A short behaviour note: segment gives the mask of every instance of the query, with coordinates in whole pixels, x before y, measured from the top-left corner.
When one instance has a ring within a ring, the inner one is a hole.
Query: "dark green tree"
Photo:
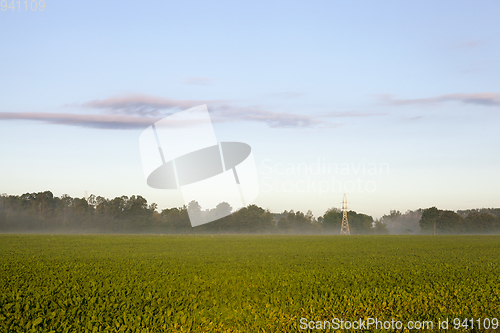
[[[161,215],[166,222],[166,229],[171,230],[175,232],[185,232],[190,230],[191,226],[186,206],[179,208],[171,208],[162,210]]]
[[[421,219],[420,219],[419,223],[421,230],[422,233],[427,234],[436,234],[437,221],[440,215],[440,211],[435,207],[431,207],[423,210]]]
[[[332,208],[327,210],[323,216],[318,219],[319,221],[322,225],[324,230],[330,233],[340,233],[341,224],[342,220],[342,213],[339,209],[335,208]]]
[[[348,211],[347,215],[348,217],[349,228],[351,234],[369,234],[373,232],[372,227],[374,222],[373,217],[365,214],[359,213],[352,211]]]
[[[447,210],[441,212],[441,213],[436,221],[436,233],[443,234],[451,234],[462,233],[466,230],[464,230],[463,218],[458,214],[452,211]]]
[[[495,232],[497,228],[497,221],[498,219],[494,216],[488,213],[476,212],[471,212],[465,217],[464,222],[465,232],[470,233],[480,233],[478,234]]]

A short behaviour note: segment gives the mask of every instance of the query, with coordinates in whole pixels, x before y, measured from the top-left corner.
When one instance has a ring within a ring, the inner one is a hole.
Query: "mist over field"
[[[148,204],[146,199],[141,196],[123,196],[112,199],[91,195],[87,198],[73,198],[67,195],[56,197],[49,191],[35,193],[27,193],[19,196],[3,194],[0,198],[0,232],[17,233],[126,233],[140,234],[201,233],[290,234],[339,234],[342,220],[342,210],[338,208],[329,208],[322,216],[314,217],[311,211],[305,213],[293,210],[274,213],[253,204],[234,212],[229,204],[222,202],[213,210],[204,210],[195,202],[190,202],[188,206],[158,210],[155,203]],[[462,210],[455,212],[432,207],[403,213],[394,210],[376,220],[372,216],[348,210],[347,215],[351,234],[487,234],[500,234],[500,209],[478,209]],[[197,227],[191,227],[188,214],[188,208],[213,217],[214,221]],[[226,216],[221,219],[216,216]]]

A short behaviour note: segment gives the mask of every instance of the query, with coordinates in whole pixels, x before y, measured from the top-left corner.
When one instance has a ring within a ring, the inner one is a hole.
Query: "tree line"
[[[186,206],[164,209],[160,211],[155,203],[149,204],[145,198],[139,195],[123,196],[112,199],[92,195],[87,198],[73,198],[67,195],[56,197],[49,191],[34,193],[27,193],[20,195],[0,195],[0,232],[79,232],[98,233],[102,232],[119,233],[271,233],[330,234],[339,234],[342,220],[342,211],[337,208],[328,209],[322,216],[315,218],[310,210],[305,213],[291,210],[280,213],[273,213],[255,205],[250,205],[222,218],[217,218],[232,211],[232,207],[226,203],[221,203],[213,210],[202,211],[197,202],[193,201]],[[445,211],[433,207],[424,210],[410,211],[402,214],[396,210],[378,220],[371,216],[353,211],[348,212],[349,227],[351,234],[399,234],[404,233],[415,234],[488,233],[500,231],[500,209],[495,210]],[[214,214],[215,221],[192,228],[189,219],[188,211],[198,210],[204,214]]]
[[[0,232],[148,232],[171,233],[307,233],[315,234],[328,233],[339,233],[343,213],[337,209],[330,209],[322,216],[316,219],[311,212],[289,211],[274,213],[255,205],[250,205],[228,215],[208,223],[192,228],[189,220],[188,209],[192,211],[200,208],[197,202],[193,201],[186,206],[165,209],[158,211],[156,203],[149,204],[145,198],[139,195],[123,196],[112,199],[91,195],[87,198],[73,198],[67,195],[56,197],[49,191],[34,193],[18,195],[0,195]],[[376,223],[371,216],[349,211],[349,221],[352,234],[386,233],[387,231],[381,223]],[[233,209],[226,203],[221,203],[212,211],[206,211],[205,214],[225,215]]]
[[[422,211],[422,215],[420,221],[421,233],[426,234],[481,234],[500,233],[500,209],[476,209],[456,212],[448,210],[441,210],[435,207],[431,207]]]

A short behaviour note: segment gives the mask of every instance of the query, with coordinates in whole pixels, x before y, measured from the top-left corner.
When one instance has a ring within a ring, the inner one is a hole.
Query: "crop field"
[[[439,319],[450,318],[450,329],[454,318],[500,318],[500,236],[299,236],[255,235],[0,235],[0,332],[286,332],[309,331],[301,327],[301,318],[316,322],[330,321],[334,318],[353,321],[363,318],[369,318],[423,321],[433,319],[435,327]],[[461,327],[462,331],[481,331],[476,329]]]

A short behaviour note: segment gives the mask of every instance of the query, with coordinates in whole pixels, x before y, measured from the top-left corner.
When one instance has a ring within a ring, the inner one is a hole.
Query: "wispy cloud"
[[[198,105],[207,104],[212,115],[212,119],[216,122],[243,121],[263,122],[272,127],[309,127],[326,126],[328,125],[325,121],[313,116],[284,112],[277,112],[256,106],[240,106],[225,100],[176,100],[143,95],[133,95],[122,97],[91,101],[81,105],[85,107],[105,110],[107,112],[148,116],[156,116],[160,115],[165,116],[175,111],[182,109],[186,109]]]
[[[354,117],[356,118],[361,117],[371,117],[378,116],[387,115],[387,113],[375,113],[363,112],[350,111],[346,112],[331,112],[323,115],[323,117],[333,118]]]
[[[206,77],[188,77],[183,80],[182,83],[192,85],[209,85],[213,84],[214,80],[210,78]]]
[[[398,99],[391,95],[380,95],[379,98],[382,103],[390,105],[429,105],[450,102],[460,102],[464,104],[487,106],[500,106],[500,94],[496,93],[458,93],[454,94],[449,94],[432,97],[411,99]]]
[[[126,96],[109,98],[107,99],[94,100],[78,105],[71,105],[74,106],[81,106],[87,108],[102,110],[108,113],[147,116],[154,116],[161,115],[163,111],[168,110],[175,111],[175,109],[184,109],[208,103],[208,101],[194,100],[177,100],[151,96],[136,94]],[[222,101],[212,101],[210,102],[218,103]]]
[[[275,93],[267,95],[269,97],[274,98],[287,99],[291,99],[303,96],[305,95],[304,93],[296,92],[282,92],[280,93]]]
[[[40,121],[52,124],[69,125],[94,128],[111,129],[126,129],[145,128],[161,118],[144,117],[120,115],[84,114],[58,113],[46,113],[24,112],[0,112],[0,120],[25,120]]]
[[[303,127],[307,128],[314,127],[329,127],[328,123],[318,117],[306,115],[284,112],[275,112],[256,107],[237,107],[229,105],[221,105],[212,108],[212,119],[215,121],[248,121],[261,122],[265,123],[271,127],[278,128]]]
[[[463,49],[469,49],[476,48],[482,45],[483,44],[481,41],[477,40],[467,40],[453,45],[452,48]]]
[[[164,117],[177,111],[199,105],[208,104],[213,122],[241,122],[248,121],[262,123],[274,128],[330,128],[338,126],[319,116],[308,115],[286,112],[276,112],[260,106],[241,106],[227,101],[219,100],[204,101],[198,100],[178,100],[142,95],[132,95],[91,101],[81,104],[74,104],[70,106],[78,106],[88,109],[92,109],[102,112],[101,114],[45,113],[26,112],[18,113],[0,112],[0,120],[27,120],[40,121],[53,124],[69,125],[96,128],[119,129],[144,128]]]
[[[405,120],[412,121],[417,121],[424,118],[424,116],[413,116],[415,117],[410,117]]]

